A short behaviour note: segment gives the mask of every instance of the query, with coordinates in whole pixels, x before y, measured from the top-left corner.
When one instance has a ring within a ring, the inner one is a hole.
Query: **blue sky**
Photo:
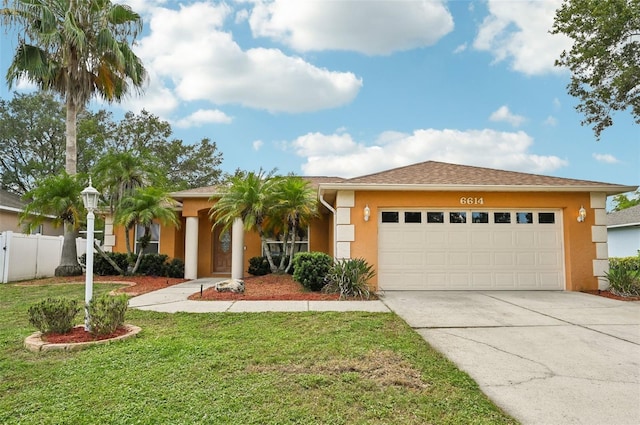
[[[191,143],[206,137],[216,142],[224,157],[222,166],[225,171],[278,168],[281,173],[351,177],[418,162],[431,160],[630,185],[640,185],[640,131],[628,112],[614,115],[615,126],[605,131],[597,142],[591,129],[580,125],[582,116],[575,111],[576,100],[566,94],[569,72],[552,66],[555,59],[571,40],[548,34],[559,1],[470,1],[272,0],[202,1],[122,0],[142,15],[146,27],[135,48],[151,75],[144,95],[110,107],[116,116],[143,108],[172,123],[175,137]],[[2,70],[6,70],[16,39],[4,31],[0,39]],[[0,86],[0,97],[10,98],[6,85]],[[29,90],[28,84],[20,84],[18,90]],[[92,102],[91,108],[108,107]]]

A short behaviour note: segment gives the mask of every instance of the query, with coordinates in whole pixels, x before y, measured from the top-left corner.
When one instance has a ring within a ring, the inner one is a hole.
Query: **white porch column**
[[[198,257],[198,241],[199,217],[186,217],[185,236],[185,266],[184,279],[197,279]]]
[[[244,276],[243,265],[244,267],[244,232],[243,223],[240,218],[235,218],[232,228],[232,249],[231,272],[231,279],[242,279]]]

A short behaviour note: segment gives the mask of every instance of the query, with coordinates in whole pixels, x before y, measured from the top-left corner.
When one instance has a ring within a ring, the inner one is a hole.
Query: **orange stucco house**
[[[364,258],[375,267],[376,275],[371,284],[379,290],[591,290],[606,286],[602,278],[608,267],[606,217],[606,196],[633,191],[637,187],[514,172],[429,161],[355,178],[308,177],[318,194],[320,217],[313,222],[299,244],[299,250],[321,251],[338,258]],[[243,231],[240,220],[234,224],[232,232],[220,236],[218,228],[213,230],[208,213],[216,198],[216,187],[204,187],[171,194],[182,206],[179,212],[182,224],[180,228],[157,226],[157,252],[183,259],[185,263],[185,278],[193,279],[210,276],[229,276],[240,278],[247,275],[249,258],[262,255],[259,237],[255,233]],[[112,242],[115,251],[125,251],[122,229],[116,229]]]

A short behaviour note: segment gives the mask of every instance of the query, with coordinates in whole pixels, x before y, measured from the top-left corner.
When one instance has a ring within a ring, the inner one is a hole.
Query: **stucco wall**
[[[24,231],[24,229],[19,223],[18,213],[12,211],[0,210],[0,232],[5,231],[11,231],[15,232],[20,233]],[[56,236],[63,235],[64,232],[62,226],[58,227],[53,226],[51,220],[46,220],[42,223],[43,225],[43,235]]]

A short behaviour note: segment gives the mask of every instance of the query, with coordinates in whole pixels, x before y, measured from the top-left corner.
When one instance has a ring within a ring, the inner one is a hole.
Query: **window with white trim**
[[[144,254],[158,254],[159,252],[160,229],[160,225],[157,223],[152,223],[150,228],[150,232],[151,236],[149,243],[144,250]],[[135,251],[138,255],[140,248],[140,244],[139,239],[145,234],[145,229],[143,225],[138,224],[136,227],[135,236]]]
[[[302,228],[298,229],[296,237],[294,244],[294,254],[300,252],[309,252],[309,247],[308,228]],[[283,241],[283,235],[279,235],[275,238],[268,238],[267,243],[272,255],[280,255],[283,251],[284,242]],[[266,255],[263,246],[263,250],[262,256]]]

